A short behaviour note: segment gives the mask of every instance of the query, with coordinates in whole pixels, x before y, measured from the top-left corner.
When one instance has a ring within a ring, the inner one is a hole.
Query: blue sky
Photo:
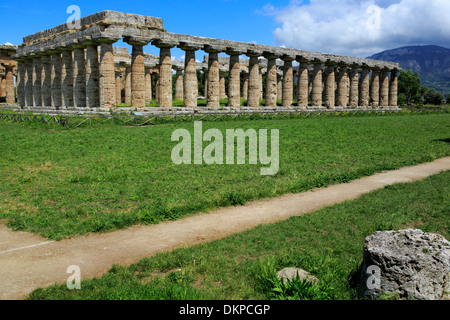
[[[450,0],[314,0],[192,0],[187,1],[173,0],[144,1],[136,0],[83,1],[47,0],[43,1],[29,0],[0,0],[0,10],[2,17],[0,21],[0,43],[21,44],[24,36],[65,23],[71,15],[66,9],[71,5],[79,5],[82,17],[104,10],[112,10],[158,17],[164,19],[164,27],[170,32],[255,43],[354,56],[363,57],[385,50],[407,45],[417,45],[434,44],[450,47],[450,20],[448,16],[450,9]],[[157,50],[147,45],[146,51],[157,55]],[[178,57],[183,53],[175,51],[173,55]]]

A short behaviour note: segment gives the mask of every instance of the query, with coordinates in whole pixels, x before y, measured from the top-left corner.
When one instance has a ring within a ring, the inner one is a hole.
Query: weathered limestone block
[[[440,235],[428,233],[415,229],[405,229],[407,230],[377,232],[366,238],[364,250],[364,258],[361,268],[361,293],[363,297],[377,298],[384,294],[392,295],[399,299],[430,300],[450,299],[450,242]]]
[[[291,268],[286,268],[282,270],[277,273],[277,277],[281,280],[287,281],[288,280],[292,281],[294,279],[298,277],[301,281],[305,280],[306,278],[306,281],[312,283],[316,284],[320,281],[315,277],[313,276],[308,272],[302,269],[301,269],[290,267]]]

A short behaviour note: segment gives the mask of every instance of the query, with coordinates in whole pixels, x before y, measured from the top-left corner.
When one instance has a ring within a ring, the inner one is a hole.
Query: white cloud
[[[363,57],[385,50],[407,45],[420,45],[429,44],[442,45],[447,47],[450,42],[450,0],[398,0],[394,1],[380,0],[311,0],[309,4],[303,4],[298,1],[292,1],[287,8],[277,9],[268,3],[263,9],[266,15],[272,15],[280,26],[274,32],[275,39],[279,45],[306,50]]]

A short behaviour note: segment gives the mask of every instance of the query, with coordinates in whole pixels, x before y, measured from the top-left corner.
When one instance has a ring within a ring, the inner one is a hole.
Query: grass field
[[[223,132],[227,129],[280,129],[280,170],[277,176],[260,176],[260,165],[174,165],[171,160],[171,150],[178,143],[170,141],[174,129],[185,128],[192,132],[193,123],[177,123],[146,127],[107,126],[72,129],[20,123],[0,123],[0,174],[2,181],[0,188],[0,217],[10,228],[38,233],[49,239],[57,240],[93,232],[107,232],[138,224],[150,224],[228,205],[239,205],[251,200],[302,191],[348,181],[377,172],[433,160],[450,154],[450,114],[372,116],[366,117],[320,117],[303,119],[203,122],[204,129],[217,128]]]
[[[146,258],[129,267],[115,266],[105,275],[100,278],[82,281],[80,290],[68,290],[66,285],[56,285],[43,289],[37,289],[28,297],[32,300],[46,299],[119,300],[160,300],[203,300],[251,300],[284,299],[291,298],[351,300],[358,299],[357,272],[363,259],[364,238],[378,230],[398,230],[406,228],[419,228],[425,232],[438,233],[449,239],[450,235],[450,220],[449,216],[450,200],[450,172],[445,172],[415,183],[394,185],[364,195],[358,199],[326,208],[304,216],[265,226],[209,243],[162,253],[150,258]],[[297,290],[282,290],[275,279],[275,272],[286,267],[300,267],[310,272],[321,281],[314,289],[301,287]]]

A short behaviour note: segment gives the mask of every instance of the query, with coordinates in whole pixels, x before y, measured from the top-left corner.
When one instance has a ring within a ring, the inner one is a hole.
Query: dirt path
[[[287,219],[293,216],[299,216],[327,206],[357,198],[364,194],[391,184],[416,181],[450,169],[450,156],[433,162],[382,173],[359,179],[349,183],[336,185],[299,194],[290,194],[277,198],[252,202],[240,207],[228,207],[206,214],[200,214],[172,222],[167,222],[156,225],[132,227],[128,229],[107,234],[93,235],[56,242],[49,242],[45,239],[23,232],[12,232],[0,223],[0,300],[22,299],[35,288],[66,282],[69,276],[66,272],[70,265],[80,266],[82,278],[91,278],[103,274],[114,264],[130,264],[144,257],[151,256],[159,252],[210,241],[253,228],[257,226]]]

